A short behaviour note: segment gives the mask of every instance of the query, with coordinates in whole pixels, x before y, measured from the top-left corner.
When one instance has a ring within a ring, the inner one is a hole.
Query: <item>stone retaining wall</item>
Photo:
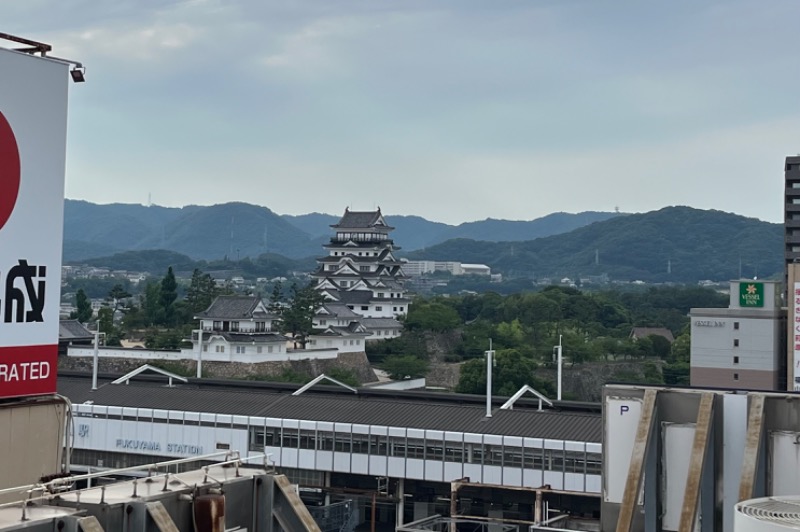
[[[306,375],[311,379],[322,373],[328,373],[335,369],[345,370],[353,372],[362,384],[376,382],[377,378],[368,361],[364,352],[358,353],[340,353],[336,359],[324,360],[295,360],[280,362],[267,362],[253,363],[204,361],[202,365],[204,377],[217,378],[267,378],[281,375],[286,370]],[[146,363],[186,376],[194,376],[196,372],[196,360],[149,360],[103,357],[98,360],[98,369],[99,373],[124,374],[137,368]],[[73,357],[59,356],[58,365],[60,370],[92,372],[92,357]]]

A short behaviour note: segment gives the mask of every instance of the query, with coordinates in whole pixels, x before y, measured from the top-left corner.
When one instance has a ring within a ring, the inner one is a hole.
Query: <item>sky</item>
[[[53,54],[85,63],[87,83],[70,86],[66,196],[98,203],[123,202],[177,206],[241,201],[265,206],[280,214],[380,209],[386,214],[411,214],[451,224],[486,219],[530,220],[554,212],[608,211],[645,212],[673,205],[722,210],[774,222],[782,222],[783,164],[786,155],[800,154],[800,69],[796,68],[800,45],[796,36],[800,5],[796,0],[672,0],[668,2],[569,0],[0,0],[0,31],[53,44]]]

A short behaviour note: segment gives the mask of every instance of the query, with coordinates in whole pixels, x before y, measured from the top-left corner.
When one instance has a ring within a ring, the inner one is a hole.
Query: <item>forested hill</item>
[[[463,239],[451,240],[436,246],[410,254],[410,259],[446,260],[486,264],[507,275],[531,277],[576,278],[605,274],[616,280],[639,280],[653,282],[694,282],[705,279],[724,280],[738,277],[741,261],[741,274],[746,277],[770,277],[782,271],[783,230],[781,225],[714,210],[702,210],[686,207],[669,207],[657,211],[617,217],[580,228],[568,233],[525,242],[482,242]]]
[[[323,252],[321,245],[334,233],[330,225],[338,221],[339,216],[316,213],[292,216],[278,215],[266,207],[243,203],[229,203],[210,206],[188,206],[181,208],[119,204],[98,205],[83,201],[66,200],[64,222],[64,260],[79,261],[126,251],[164,249],[180,252],[196,260],[255,258],[265,253],[274,253],[295,259],[317,256]],[[564,232],[619,214],[588,212],[575,214],[555,213],[531,221],[487,220],[454,226],[427,220],[418,216],[388,215],[386,220],[397,229],[391,234],[394,240],[405,252],[426,247],[457,237],[497,241],[521,241]]]
[[[419,216],[407,215],[386,215],[387,222],[396,229],[392,234],[393,241],[407,252],[433,246],[454,238],[464,238],[497,242],[506,241],[526,241],[547,236],[565,233],[598,221],[606,220],[621,215],[620,213],[587,211],[579,213],[556,212],[536,219],[523,221],[488,218],[484,220],[464,223],[455,226],[428,220]],[[300,215],[283,215],[283,218],[316,239],[329,237],[332,232],[330,225],[339,221],[339,216],[315,213]]]

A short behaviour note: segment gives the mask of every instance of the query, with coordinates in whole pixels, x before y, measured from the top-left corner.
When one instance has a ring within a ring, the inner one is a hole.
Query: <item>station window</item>
[[[739,364],[739,356],[734,356],[733,359],[733,363],[735,364]]]
[[[735,347],[739,347],[739,339],[734,339],[733,342],[733,346]]]
[[[740,325],[739,322],[734,322],[733,325],[734,330],[739,330]]]
[[[739,379],[739,375],[738,373],[734,373],[733,375],[733,379],[736,381],[740,380]]]
[[[304,430],[300,430],[299,444],[299,448],[304,449],[309,449],[313,450],[316,446],[316,436],[314,430]]]

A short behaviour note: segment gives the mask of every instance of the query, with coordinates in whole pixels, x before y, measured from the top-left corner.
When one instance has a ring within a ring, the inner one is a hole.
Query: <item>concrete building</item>
[[[786,265],[800,261],[800,155],[786,157],[785,164],[784,220],[784,241],[785,245],[784,254]]]
[[[491,268],[483,264],[469,264],[452,261],[437,261],[421,260],[415,261],[403,260],[403,268],[405,273],[412,277],[417,277],[436,272],[447,272],[454,276],[463,275],[474,275],[491,276]]]
[[[800,155],[786,157],[785,164],[784,213],[784,255],[785,265],[784,278],[786,282],[785,302],[787,309],[787,323],[793,325],[787,328],[786,340],[787,344],[786,357],[787,377],[785,383],[785,389],[789,390],[800,391],[800,329],[797,325],[800,314]]]
[[[786,313],[781,307],[781,283],[774,281],[735,280],[730,282],[730,300],[728,308],[694,308],[690,310],[691,328],[691,385],[701,387],[719,387],[733,389],[776,390],[784,389],[786,370],[785,356],[786,346],[784,332]]]

